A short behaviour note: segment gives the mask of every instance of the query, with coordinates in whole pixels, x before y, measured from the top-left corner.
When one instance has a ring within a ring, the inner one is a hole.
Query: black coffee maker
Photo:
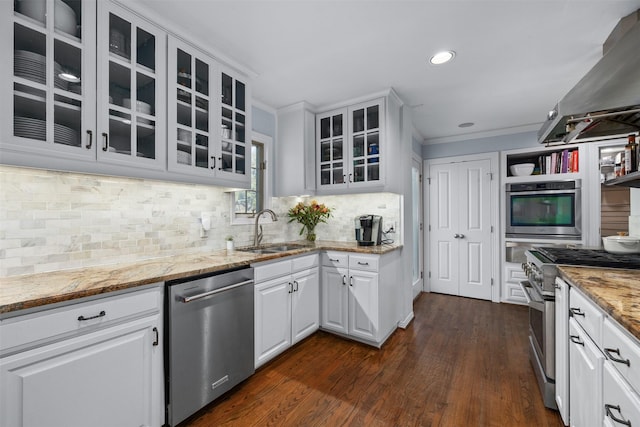
[[[355,218],[355,237],[359,246],[367,246],[380,245],[382,241],[382,217],[378,215],[362,215]]]

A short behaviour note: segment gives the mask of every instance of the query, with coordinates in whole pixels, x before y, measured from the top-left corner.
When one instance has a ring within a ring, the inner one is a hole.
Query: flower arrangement
[[[312,200],[308,205],[302,202],[300,202],[288,211],[289,222],[297,221],[303,225],[299,235],[302,235],[306,231],[306,239],[309,241],[315,241],[316,237],[315,230],[316,225],[321,222],[326,223],[328,218],[331,216],[331,209],[323,204],[319,204],[316,200]]]

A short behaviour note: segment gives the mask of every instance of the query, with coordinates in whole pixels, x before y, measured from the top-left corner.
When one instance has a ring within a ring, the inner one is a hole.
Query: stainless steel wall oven
[[[546,238],[580,240],[582,236],[581,191],[581,180],[570,180],[566,181],[537,182],[525,183],[507,183],[506,188],[506,237]]]

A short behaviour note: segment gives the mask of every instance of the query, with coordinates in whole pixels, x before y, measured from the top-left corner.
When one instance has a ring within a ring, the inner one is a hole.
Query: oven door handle
[[[529,307],[533,308],[540,311],[544,311],[544,299],[540,297],[535,289],[531,285],[528,281],[521,281],[520,286],[523,291]]]

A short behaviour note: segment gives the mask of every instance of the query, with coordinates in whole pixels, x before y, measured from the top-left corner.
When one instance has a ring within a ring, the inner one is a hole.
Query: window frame
[[[251,144],[258,143],[263,145],[263,157],[265,164],[262,174],[263,184],[263,192],[262,196],[263,204],[262,209],[270,209],[272,204],[272,185],[270,165],[272,164],[272,150],[273,138],[267,135],[253,131],[251,135]],[[255,216],[237,216],[235,210],[236,195],[238,191],[232,191],[230,194],[230,221],[231,225],[240,225],[255,224]],[[261,224],[267,224],[273,222],[270,215],[261,215],[259,222]]]

